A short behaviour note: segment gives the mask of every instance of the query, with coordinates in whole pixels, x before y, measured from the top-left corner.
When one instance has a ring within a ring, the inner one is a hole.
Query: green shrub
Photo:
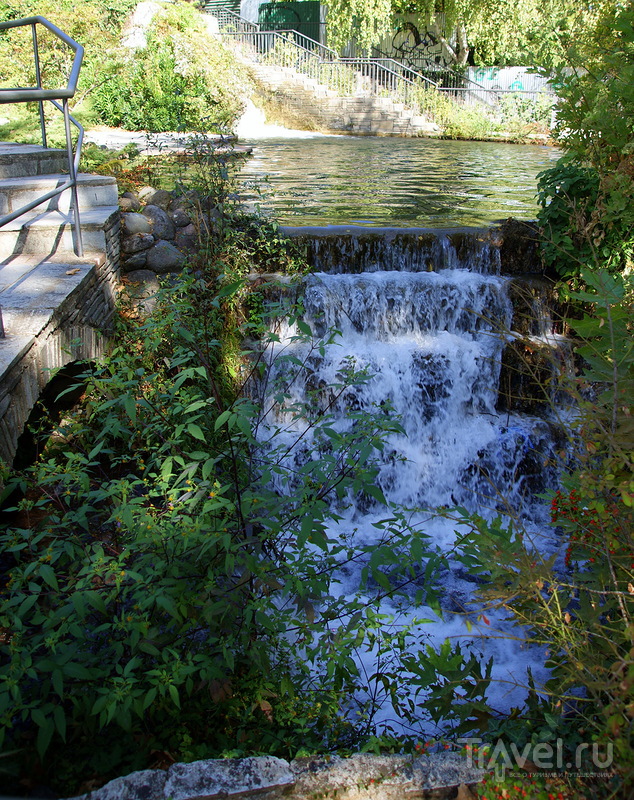
[[[463,520],[471,529],[459,542],[458,557],[484,579],[478,593],[488,608],[503,610],[522,624],[528,644],[546,646],[550,676],[543,688],[531,692],[526,710],[489,727],[488,733],[523,746],[562,739],[566,759],[574,762],[575,747],[582,742],[614,746],[614,780],[599,781],[593,796],[608,797],[613,789],[634,786],[632,679],[634,600],[634,466],[632,459],[634,440],[631,411],[634,400],[634,355],[631,344],[632,303],[634,298],[632,278],[597,270],[582,273],[585,291],[573,293],[573,299],[590,309],[581,319],[569,321],[580,339],[577,351],[585,366],[581,374],[569,377],[568,390],[579,410],[577,429],[568,443],[575,467],[563,477],[561,490],[551,493],[551,524],[561,538],[560,554],[542,555],[540,541],[531,539],[518,518],[509,527],[472,518]],[[579,789],[578,778],[571,772],[569,790]],[[586,769],[597,772],[588,759]]]
[[[412,533],[403,517],[387,510],[381,533],[371,546],[357,546],[333,529],[338,507],[352,492],[384,502],[376,487],[374,457],[397,424],[384,411],[351,414],[347,431],[337,431],[331,415],[310,398],[304,406],[289,403],[288,386],[305,367],[296,357],[282,355],[276,381],[266,392],[270,402],[293,416],[299,432],[291,443],[265,427],[264,415],[270,408],[240,391],[246,373],[259,374],[265,355],[262,344],[236,368],[233,381],[226,377],[225,328],[236,318],[235,303],[243,282],[217,284],[218,272],[207,269],[198,279],[190,276],[162,295],[158,314],[120,328],[116,348],[88,377],[83,409],[63,425],[40,461],[18,479],[27,493],[18,506],[19,522],[0,533],[4,575],[0,621],[0,719],[4,750],[18,750],[22,769],[32,773],[56,763],[58,786],[69,793],[80,769],[72,755],[109,775],[148,764],[151,750],[166,750],[181,758],[269,752],[284,755],[353,747],[371,729],[376,700],[354,700],[365,680],[352,656],[355,651],[400,653],[407,634],[388,634],[377,606],[381,595],[398,593],[408,581],[404,571],[424,553],[425,537]],[[342,600],[331,588],[332,573],[346,561],[367,560],[366,580],[381,589]],[[369,377],[350,364],[326,391],[336,397]],[[317,355],[333,337],[316,341],[298,316],[298,337]],[[386,691],[398,693],[398,670],[384,671]],[[313,437],[317,449],[307,461],[300,455],[306,436]],[[260,318],[246,329],[262,336]],[[119,740],[113,751],[104,744]]]
[[[154,21],[145,46],[111,67],[108,76],[92,95],[92,106],[104,123],[133,130],[147,130],[153,132],[174,130],[229,131],[242,111],[242,96],[248,83],[247,73],[223,45],[203,29],[198,15],[188,6],[178,6],[173,9],[164,9]]]

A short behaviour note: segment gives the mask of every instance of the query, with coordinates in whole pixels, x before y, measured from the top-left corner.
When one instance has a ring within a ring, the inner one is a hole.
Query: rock
[[[147,203],[149,197],[153,195],[157,190],[153,187],[148,186],[144,186],[138,190],[137,195],[141,203]]]
[[[215,759],[171,766],[167,773],[149,770],[112,781],[104,787],[75,800],[212,800],[219,798],[274,800],[306,800],[310,798],[336,798],[342,800],[448,800],[457,796],[464,800],[470,797],[469,786],[482,780],[485,773],[473,766],[468,758],[457,753],[438,753],[422,756],[356,754],[349,758],[329,756],[296,759],[291,764],[272,755],[239,759]]]
[[[124,213],[121,218],[124,234],[130,235],[144,233],[152,233],[153,226],[151,220],[146,215],[138,213]]]
[[[329,757],[297,759],[290,764],[297,781],[292,796],[297,798],[314,797],[336,797],[340,800],[419,800],[425,798],[454,798],[457,786],[476,782],[482,779],[484,773],[469,765],[466,757],[456,754],[434,754],[430,756],[416,757],[394,755],[378,756],[370,754],[355,754],[351,758]]]
[[[146,266],[147,260],[148,249],[137,253],[131,254],[121,261],[122,272],[127,272],[138,269],[142,269]]]
[[[151,194],[146,195],[144,199],[147,204],[157,206],[164,210],[167,210],[172,202],[172,197],[171,193],[165,190],[156,190]]]
[[[133,201],[129,198],[121,197],[118,201],[119,208],[123,212],[128,212],[135,211]]]
[[[192,252],[196,250],[198,246],[198,238],[197,231],[194,225],[191,224],[183,228],[177,230],[174,243],[178,249],[183,251]]]
[[[544,270],[541,258],[539,234],[536,223],[528,221],[522,221],[509,218],[496,229],[499,236],[501,268],[503,274],[542,274]]]
[[[198,206],[200,201],[200,197],[197,191],[192,189],[187,191],[183,194],[173,199],[169,209],[172,213],[178,209],[188,210]]]
[[[122,239],[121,246],[122,252],[131,254],[134,253],[151,248],[154,244],[154,237],[150,234],[141,233],[125,237]]]
[[[152,221],[152,228],[155,239],[160,240],[173,240],[175,235],[175,226],[165,210],[155,205],[149,204],[143,210],[142,215]]]
[[[177,208],[169,213],[172,220],[177,228],[181,228],[187,226],[191,224],[192,220],[190,216],[183,208]]]
[[[170,242],[163,240],[158,240],[155,245],[148,253],[146,266],[157,274],[163,274],[180,270],[186,260],[186,256],[182,253]]]
[[[156,295],[160,288],[159,282],[156,274],[150,270],[138,269],[130,272],[126,275],[129,295],[134,301],[137,312],[146,315],[152,314],[156,308],[157,302]]]
[[[145,285],[151,284],[154,290],[158,292],[159,284],[156,273],[145,269],[133,270],[126,276],[129,283],[141,283]]]
[[[271,756],[261,756],[241,759],[221,759],[201,761],[188,764],[175,764],[168,771],[168,776],[164,788],[164,796],[176,800],[202,800],[202,798],[226,798],[264,794],[275,796],[295,783],[295,777],[287,761]]]
[[[75,800],[164,800],[164,788],[168,775],[162,770],[143,770],[113,780],[101,788],[82,796]]]
[[[131,210],[135,212],[141,210],[141,203],[137,195],[132,192],[123,192],[121,200],[122,199],[128,200],[131,204]]]

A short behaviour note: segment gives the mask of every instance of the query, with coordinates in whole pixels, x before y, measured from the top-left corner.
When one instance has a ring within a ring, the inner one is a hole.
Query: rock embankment
[[[196,251],[201,232],[211,224],[217,212],[206,209],[197,195],[193,191],[181,196],[167,191],[145,187],[136,194],[127,191],[119,201],[121,212],[121,267],[123,274],[146,269],[158,274],[180,271],[188,256]]]

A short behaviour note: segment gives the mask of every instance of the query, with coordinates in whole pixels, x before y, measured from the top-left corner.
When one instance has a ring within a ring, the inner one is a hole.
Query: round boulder
[[[142,215],[152,221],[152,228],[155,239],[160,240],[173,240],[175,236],[175,225],[165,210],[155,205],[149,204],[143,210]]]
[[[124,237],[121,243],[121,248],[123,253],[130,254],[139,252],[151,248],[154,243],[154,238],[151,234],[140,233]]]
[[[152,221],[146,216],[139,213],[122,213],[122,225],[124,233],[128,235],[139,234],[145,234],[152,233]]]
[[[155,245],[148,253],[146,264],[147,268],[158,274],[163,274],[178,271],[182,268],[187,257],[177,249],[171,242],[163,240],[158,240]]]

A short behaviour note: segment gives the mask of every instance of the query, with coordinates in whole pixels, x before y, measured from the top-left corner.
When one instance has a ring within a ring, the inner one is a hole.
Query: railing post
[[[37,33],[37,24],[33,22],[31,26],[32,30],[33,48],[35,69],[36,73],[36,84],[38,89],[42,88],[41,74]],[[39,106],[39,113],[42,141],[43,147],[47,148],[47,141],[45,120],[44,111],[44,104],[41,99],[38,104]]]
[[[67,150],[69,165],[69,171],[71,182],[71,193],[73,209],[75,234],[75,252],[79,257],[83,257],[83,243],[80,222],[79,203],[77,185],[77,173],[75,168],[75,164],[72,141],[68,103],[68,99],[63,99],[63,108]]]

